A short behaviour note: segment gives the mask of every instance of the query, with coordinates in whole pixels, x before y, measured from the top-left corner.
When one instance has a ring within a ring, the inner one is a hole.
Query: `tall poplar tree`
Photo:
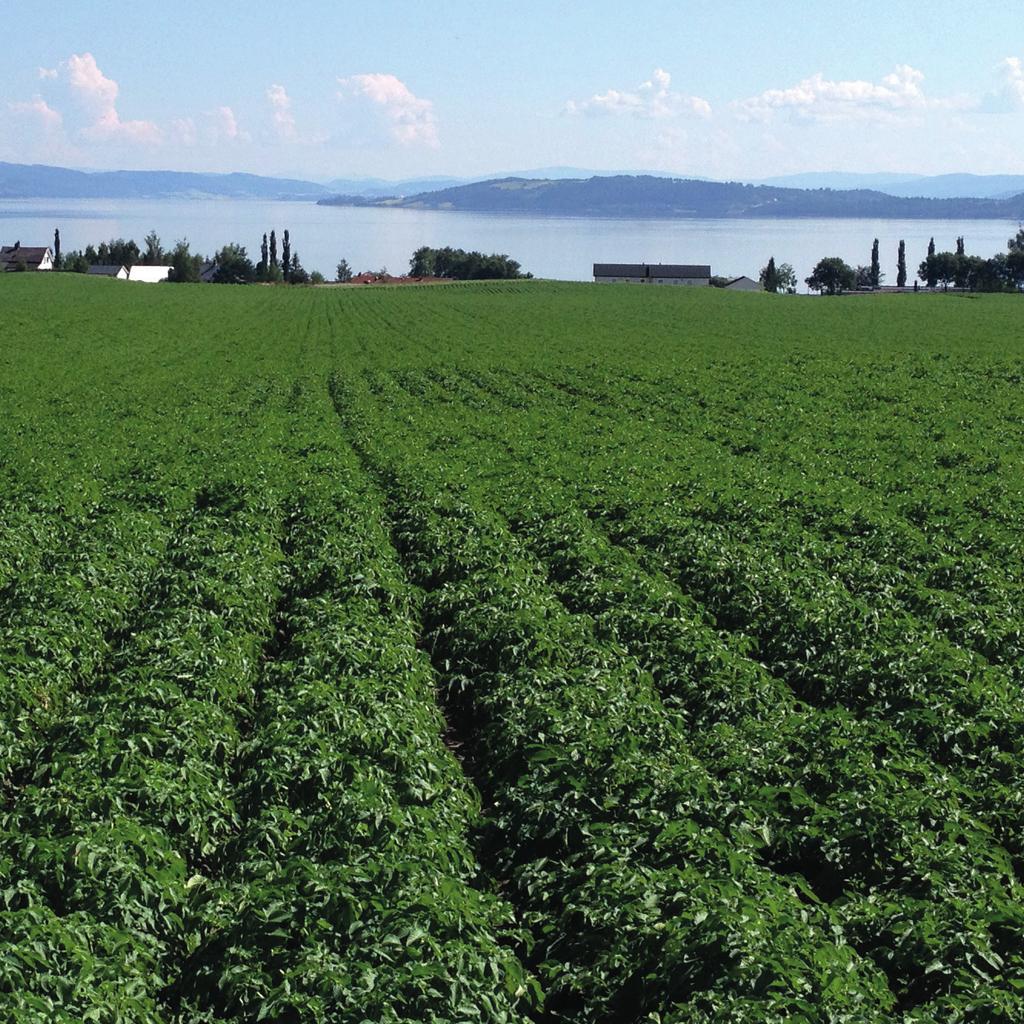
[[[936,253],[934,238],[931,237],[928,248],[927,273],[926,282],[929,288],[934,288],[938,282],[937,273],[935,269],[935,262],[933,258]]]
[[[906,255],[905,240],[900,240],[898,248],[898,260],[897,285],[900,289],[906,286],[907,278]]]
[[[261,276],[266,276],[269,266],[269,256],[268,237],[265,232],[262,237],[261,252],[261,258],[259,270]]]
[[[270,233],[269,247],[270,257],[270,267],[278,267],[277,247],[276,232],[272,229]]]
[[[879,252],[879,241],[876,237],[873,242],[871,255],[870,274],[870,284],[873,289],[879,288],[881,281],[881,276]]]
[[[61,266],[61,246],[59,229],[55,228],[54,235],[54,267],[59,270]]]
[[[965,240],[963,236],[958,236],[956,240],[956,271],[954,281],[957,288],[963,289],[967,287],[971,270],[970,262],[966,256],[965,245]]]
[[[291,259],[291,248],[290,243],[289,232],[286,228],[283,234],[282,253],[282,269],[284,280],[288,282],[289,278]]]

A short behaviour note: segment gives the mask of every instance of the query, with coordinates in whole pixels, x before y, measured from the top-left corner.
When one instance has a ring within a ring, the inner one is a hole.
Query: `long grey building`
[[[596,283],[623,283],[695,286],[710,286],[711,267],[707,265],[635,264],[593,264],[593,274]]]

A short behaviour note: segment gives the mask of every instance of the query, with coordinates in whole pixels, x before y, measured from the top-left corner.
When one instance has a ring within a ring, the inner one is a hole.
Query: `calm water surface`
[[[386,269],[395,274],[406,272],[411,253],[421,245],[454,247],[509,254],[537,277],[589,281],[593,262],[710,263],[714,274],[755,277],[770,256],[793,265],[801,283],[822,256],[840,256],[852,265],[869,264],[872,240],[878,237],[886,283],[895,284],[898,240],[905,239],[911,278],[934,235],[938,250],[954,250],[956,236],[965,235],[967,252],[987,257],[1002,250],[1019,225],[1010,221],[913,221],[831,219],[751,220],[653,220],[521,217],[512,215],[317,206],[309,202],[184,200],[0,200],[0,243],[51,244],[55,226],[60,228],[64,252],[115,237],[134,238],[139,244],[150,230],[156,230],[167,247],[185,236],[194,250],[208,255],[227,242],[239,242],[258,260],[263,231],[289,229],[293,248],[308,271],[318,270],[332,279],[338,259],[345,258],[355,271]]]

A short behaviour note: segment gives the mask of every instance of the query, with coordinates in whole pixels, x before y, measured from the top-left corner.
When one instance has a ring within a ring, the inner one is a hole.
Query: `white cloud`
[[[279,84],[273,84],[266,91],[266,96],[270,104],[273,124],[278,137],[284,140],[293,140],[296,136],[296,125],[294,116],[291,109],[291,100],[283,86]]]
[[[147,144],[155,144],[161,142],[162,134],[154,122],[142,120],[123,121],[118,114],[116,103],[119,92],[118,84],[103,74],[90,52],[79,55],[73,55],[60,66],[66,71],[73,95],[90,118],[91,123],[81,131],[82,138],[102,142],[119,140]]]
[[[994,93],[985,97],[981,108],[990,112],[1010,112],[1024,109],[1024,62],[1018,57],[1010,56],[1001,61],[997,69],[999,84]]]
[[[418,97],[396,76],[383,73],[368,73],[337,79],[341,89],[337,96],[342,99],[354,96],[365,98],[380,108],[393,138],[404,145],[422,144],[437,149],[440,144],[432,101]]]
[[[99,68],[92,54],[87,52],[81,55],[72,55],[65,64],[72,89],[82,104],[101,117],[115,107],[119,89],[116,82],[106,77]]]
[[[963,109],[971,105],[962,97],[929,98],[922,86],[924,74],[908,65],[900,65],[878,83],[861,80],[829,80],[817,73],[788,88],[767,90],[759,95],[732,104],[741,118],[766,121],[779,113],[786,113],[799,120],[814,122],[829,122],[870,119],[890,119],[898,115],[935,109]]]
[[[13,113],[37,119],[44,129],[48,132],[56,132],[62,127],[63,121],[62,115],[47,104],[43,98],[37,95],[31,101],[23,102],[9,102],[8,107]]]
[[[100,142],[115,141],[125,141],[149,145],[156,145],[162,141],[163,135],[161,131],[153,122],[142,120],[122,121],[115,108],[111,108],[99,117],[96,121],[81,132],[82,137],[88,140]]]
[[[214,144],[222,141],[233,142],[243,142],[251,140],[249,134],[241,129],[238,123],[236,115],[230,106],[223,105],[205,112],[204,117],[208,139]]]
[[[198,143],[198,131],[194,119],[190,117],[185,117],[172,120],[171,125],[171,134],[174,141],[178,144],[191,147]]]
[[[225,142],[246,142],[251,140],[249,134],[240,128],[232,108],[228,106],[221,106],[211,110],[204,112],[198,124],[194,117],[183,117],[171,121],[171,134],[175,142],[185,146],[192,147],[202,144],[213,146]]]
[[[628,115],[640,118],[665,119],[685,115],[694,115],[705,118],[711,117],[712,111],[710,103],[701,97],[687,95],[671,89],[671,75],[662,69],[656,69],[650,80],[643,82],[634,92],[624,92],[612,89],[581,101],[571,100],[565,105],[565,111],[570,114],[605,115]]]
[[[38,73],[45,91],[49,91],[53,81],[66,90],[71,102],[62,112],[55,109],[39,94],[27,102],[0,102],[0,108],[22,119],[33,120],[46,131],[49,154],[58,141],[80,163],[92,163],[88,151],[108,146],[145,148],[157,151],[168,145],[207,151],[212,154],[227,145],[239,145],[251,142],[251,136],[240,125],[232,107],[222,104],[197,114],[179,116],[162,125],[150,120],[123,120],[118,109],[121,93],[118,83],[104,73],[91,53],[73,54],[53,69],[39,68]],[[270,91],[282,131],[294,135],[294,123],[290,111],[290,101],[283,87],[275,86]]]

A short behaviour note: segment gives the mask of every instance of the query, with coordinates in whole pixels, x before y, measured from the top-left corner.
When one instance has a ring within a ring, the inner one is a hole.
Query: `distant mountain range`
[[[556,216],[654,218],[715,218],[854,217],[896,219],[1024,219],[1024,193],[1009,199],[958,198],[954,199],[900,197],[873,190],[802,189],[645,176],[614,176],[583,179],[549,179],[505,178],[434,190],[407,197],[377,198],[346,196],[319,199],[320,204]]]
[[[82,198],[117,199],[213,198],[313,200],[339,194],[373,197],[417,194],[512,174],[466,177],[441,176],[413,178],[394,181],[377,178],[337,178],[325,184],[302,180],[269,177],[242,173],[221,174],[165,171],[84,171],[45,165],[0,162],[0,199]],[[551,179],[590,177],[599,172],[567,167],[554,167],[518,172],[514,176]]]
[[[232,198],[272,200],[295,199],[311,200],[330,195],[333,190],[322,185],[300,180],[272,178],[242,173],[221,174],[163,171],[130,171],[86,172],[43,165],[27,165],[0,162],[0,199],[73,198],[124,199],[204,198]]]
[[[827,188],[840,190],[857,189],[869,189],[900,197],[944,198],[1009,198],[1024,193],[1024,175],[992,175],[950,174],[927,176],[827,172],[799,174],[753,181],[753,184],[810,189]]]
[[[571,167],[557,166],[551,167],[494,173],[470,177],[433,177],[392,180],[373,178],[338,178],[326,183],[326,187],[336,194],[374,198],[417,195],[422,193],[505,178],[520,178],[554,180],[641,174],[662,177],[673,176],[653,171],[622,170],[618,171],[600,171]]]
[[[810,172],[766,179],[741,179],[742,184],[802,189],[869,190],[900,197],[943,198],[1010,198],[1024,192],[1024,175],[992,175],[950,174],[931,176],[885,173]],[[643,176],[679,179],[679,175],[666,172],[638,170],[603,171],[570,167],[551,167],[467,177],[434,177],[393,180],[374,178],[338,178],[326,183],[327,188],[337,194],[382,198],[399,196],[406,197],[449,188],[508,178],[560,180],[600,177]],[[710,181],[703,176],[688,176],[687,180]]]
[[[803,189],[870,190],[901,197],[944,198],[1008,198],[1024,192],[1024,175],[995,175],[949,174],[934,176],[881,173],[810,172],[773,178],[740,180],[744,184]],[[567,179],[588,179],[594,177],[641,176],[676,178],[681,176],[665,172],[636,170],[603,171],[570,167],[552,167],[499,173],[474,177],[434,177],[393,180],[374,178],[337,178],[325,184],[333,193],[378,198],[413,195],[492,180],[515,178],[558,180]],[[710,180],[700,176],[688,176],[688,180]]]
[[[221,174],[168,171],[83,171],[57,167],[0,162],[0,199],[88,198],[109,199],[212,198],[351,202],[354,197],[375,204],[386,198],[389,205],[523,212],[528,211],[581,215],[689,216],[860,216],[975,217],[1007,215],[978,206],[970,200],[1010,200],[1024,193],[1024,175],[990,175],[952,174],[936,176],[818,172],[746,182],[721,183],[702,178],[681,179],[662,172],[596,171],[571,167],[552,167],[474,178],[435,176],[390,181],[378,178],[337,178],[326,183],[241,173]],[[877,196],[901,199],[963,200],[965,205],[940,208],[893,206]],[[847,193],[847,198],[812,196],[809,192]],[[753,187],[764,188],[765,192],[746,191]]]

